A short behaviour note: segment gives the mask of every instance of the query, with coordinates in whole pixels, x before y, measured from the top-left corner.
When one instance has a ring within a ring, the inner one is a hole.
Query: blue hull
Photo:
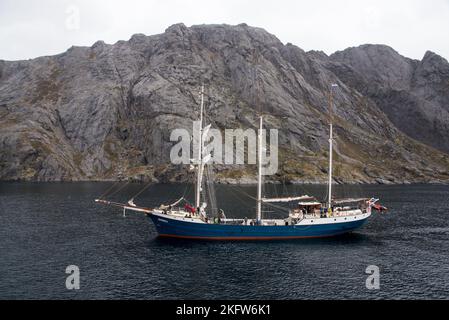
[[[152,214],[150,217],[155,225],[160,237],[184,238],[189,239],[218,240],[274,240],[291,239],[328,237],[335,236],[350,232],[361,227],[366,223],[367,219],[331,224],[321,224],[301,226],[296,225],[286,226],[249,226],[235,225],[213,224],[203,224],[164,218]]]

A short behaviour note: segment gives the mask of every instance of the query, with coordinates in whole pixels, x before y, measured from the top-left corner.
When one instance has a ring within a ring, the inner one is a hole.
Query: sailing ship
[[[255,219],[243,219],[227,218],[222,210],[213,216],[208,212],[207,203],[202,201],[203,179],[205,168],[211,157],[203,154],[205,137],[210,126],[203,127],[204,99],[204,85],[201,89],[200,96],[199,136],[200,141],[197,155],[193,163],[196,172],[195,195],[194,206],[184,197],[169,205],[162,205],[156,208],[149,208],[137,206],[132,198],[127,204],[112,202],[102,198],[94,200],[98,203],[122,208],[124,214],[128,211],[143,213],[151,219],[155,226],[160,237],[208,240],[274,240],[329,237],[336,236],[351,232],[363,226],[371,215],[373,210],[383,211],[387,209],[378,203],[379,199],[369,198],[334,199],[332,195],[333,143],[332,98],[332,89],[338,85],[332,84],[329,96],[329,159],[328,182],[328,195],[327,202],[319,201],[314,197],[305,195],[276,198],[265,198],[262,194],[263,161],[262,157],[263,143],[263,116],[260,114],[257,143],[258,178]],[[275,203],[296,203],[294,208],[289,210],[288,217],[280,219],[265,219],[262,215],[262,205]]]

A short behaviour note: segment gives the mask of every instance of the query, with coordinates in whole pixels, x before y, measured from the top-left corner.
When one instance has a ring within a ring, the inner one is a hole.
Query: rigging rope
[[[105,191],[98,199],[104,199],[105,196],[119,183],[119,181],[115,181],[117,182],[114,182],[112,186]]]
[[[112,193],[107,196],[111,197],[116,194],[120,191],[124,189],[130,182],[128,180],[125,184]]]
[[[228,190],[232,190],[230,191],[235,194],[236,199],[238,199],[245,207],[254,209],[255,207],[256,206],[249,205],[246,201],[242,200],[242,197],[241,199],[239,195],[232,187]]]
[[[264,203],[264,205],[270,206],[277,209],[287,211],[285,212],[289,212],[290,210],[285,208],[281,206],[275,205],[271,203]],[[245,194],[247,196],[252,199],[257,201],[257,198],[252,196],[245,192],[246,191],[241,190],[241,193]]]
[[[285,208],[281,206],[275,205],[271,203],[265,203],[265,205],[270,206],[279,210],[282,210],[286,212],[290,212],[290,209]]]
[[[185,198],[186,196],[187,191],[190,191],[190,184],[186,184],[186,187],[184,189],[183,196],[181,197]]]
[[[131,198],[131,199],[135,199],[136,198],[146,190],[149,186],[153,184],[153,182],[149,182],[148,184],[135,195],[132,197]]]

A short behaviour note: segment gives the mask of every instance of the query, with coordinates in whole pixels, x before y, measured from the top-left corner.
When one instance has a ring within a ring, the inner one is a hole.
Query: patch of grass
[[[22,170],[20,177],[21,180],[24,180],[29,181],[34,179],[37,173],[37,172],[34,168],[28,167]]]
[[[80,152],[78,152],[73,155],[73,161],[74,163],[80,171],[82,171],[80,167],[81,167],[81,164],[84,158],[83,154]]]
[[[231,169],[227,170],[225,170],[218,173],[218,176],[221,178],[235,179],[237,180],[242,178],[245,174],[245,170]]]
[[[118,160],[118,154],[113,150],[114,142],[110,139],[106,139],[104,145],[104,150],[107,155],[112,162],[117,162]]]
[[[46,144],[41,141],[37,140],[30,140],[30,143],[33,148],[34,149],[38,151],[44,155],[49,155],[53,153],[50,147]]]
[[[21,123],[20,122],[17,118],[13,117],[8,117],[10,118],[4,119],[1,123],[1,128],[4,129],[12,127],[17,125]]]
[[[54,67],[48,78],[41,78],[38,82],[36,88],[34,92],[34,97],[31,101],[33,104],[39,101],[44,100],[48,100],[54,102],[58,100],[60,96],[59,92],[61,87],[58,81],[58,78],[61,72],[57,67]]]
[[[144,175],[146,176],[153,175],[153,171],[152,167],[148,166],[140,166],[138,167],[132,167],[127,169],[126,174],[129,176]]]

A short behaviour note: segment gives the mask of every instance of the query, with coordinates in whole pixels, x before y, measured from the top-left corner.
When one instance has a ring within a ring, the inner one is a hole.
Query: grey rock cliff
[[[352,48],[333,54],[330,58],[331,62],[327,66],[336,73],[343,81],[374,101],[388,117],[396,127],[412,138],[434,147],[447,153],[449,148],[449,63],[443,58],[431,52],[427,52],[422,61],[411,60],[400,55],[392,49],[385,46],[364,45],[356,48]]]
[[[181,23],[167,29],[163,34],[151,36],[135,35],[128,41],[120,41],[112,46],[98,40],[92,47],[73,47],[63,54],[24,61],[0,61],[0,180],[98,180],[123,178],[160,181],[183,181],[190,178],[183,168],[169,164],[169,154],[173,143],[169,141],[170,133],[175,128],[190,129],[198,113],[198,92],[201,82],[207,87],[207,120],[220,129],[256,127],[258,110],[266,115],[266,127],[279,129],[280,153],[280,171],[271,180],[317,182],[325,180],[327,161],[327,110],[329,83],[338,83],[340,88],[335,96],[336,132],[336,158],[335,173],[337,182],[440,182],[449,180],[448,139],[448,66],[446,60],[429,52],[422,61],[407,60],[386,46],[364,46],[337,53],[329,57],[321,52],[306,52],[291,44],[284,45],[274,36],[262,29],[239,25],[201,25],[188,28]],[[255,168],[218,166],[217,179],[222,181],[246,182],[254,178]]]

